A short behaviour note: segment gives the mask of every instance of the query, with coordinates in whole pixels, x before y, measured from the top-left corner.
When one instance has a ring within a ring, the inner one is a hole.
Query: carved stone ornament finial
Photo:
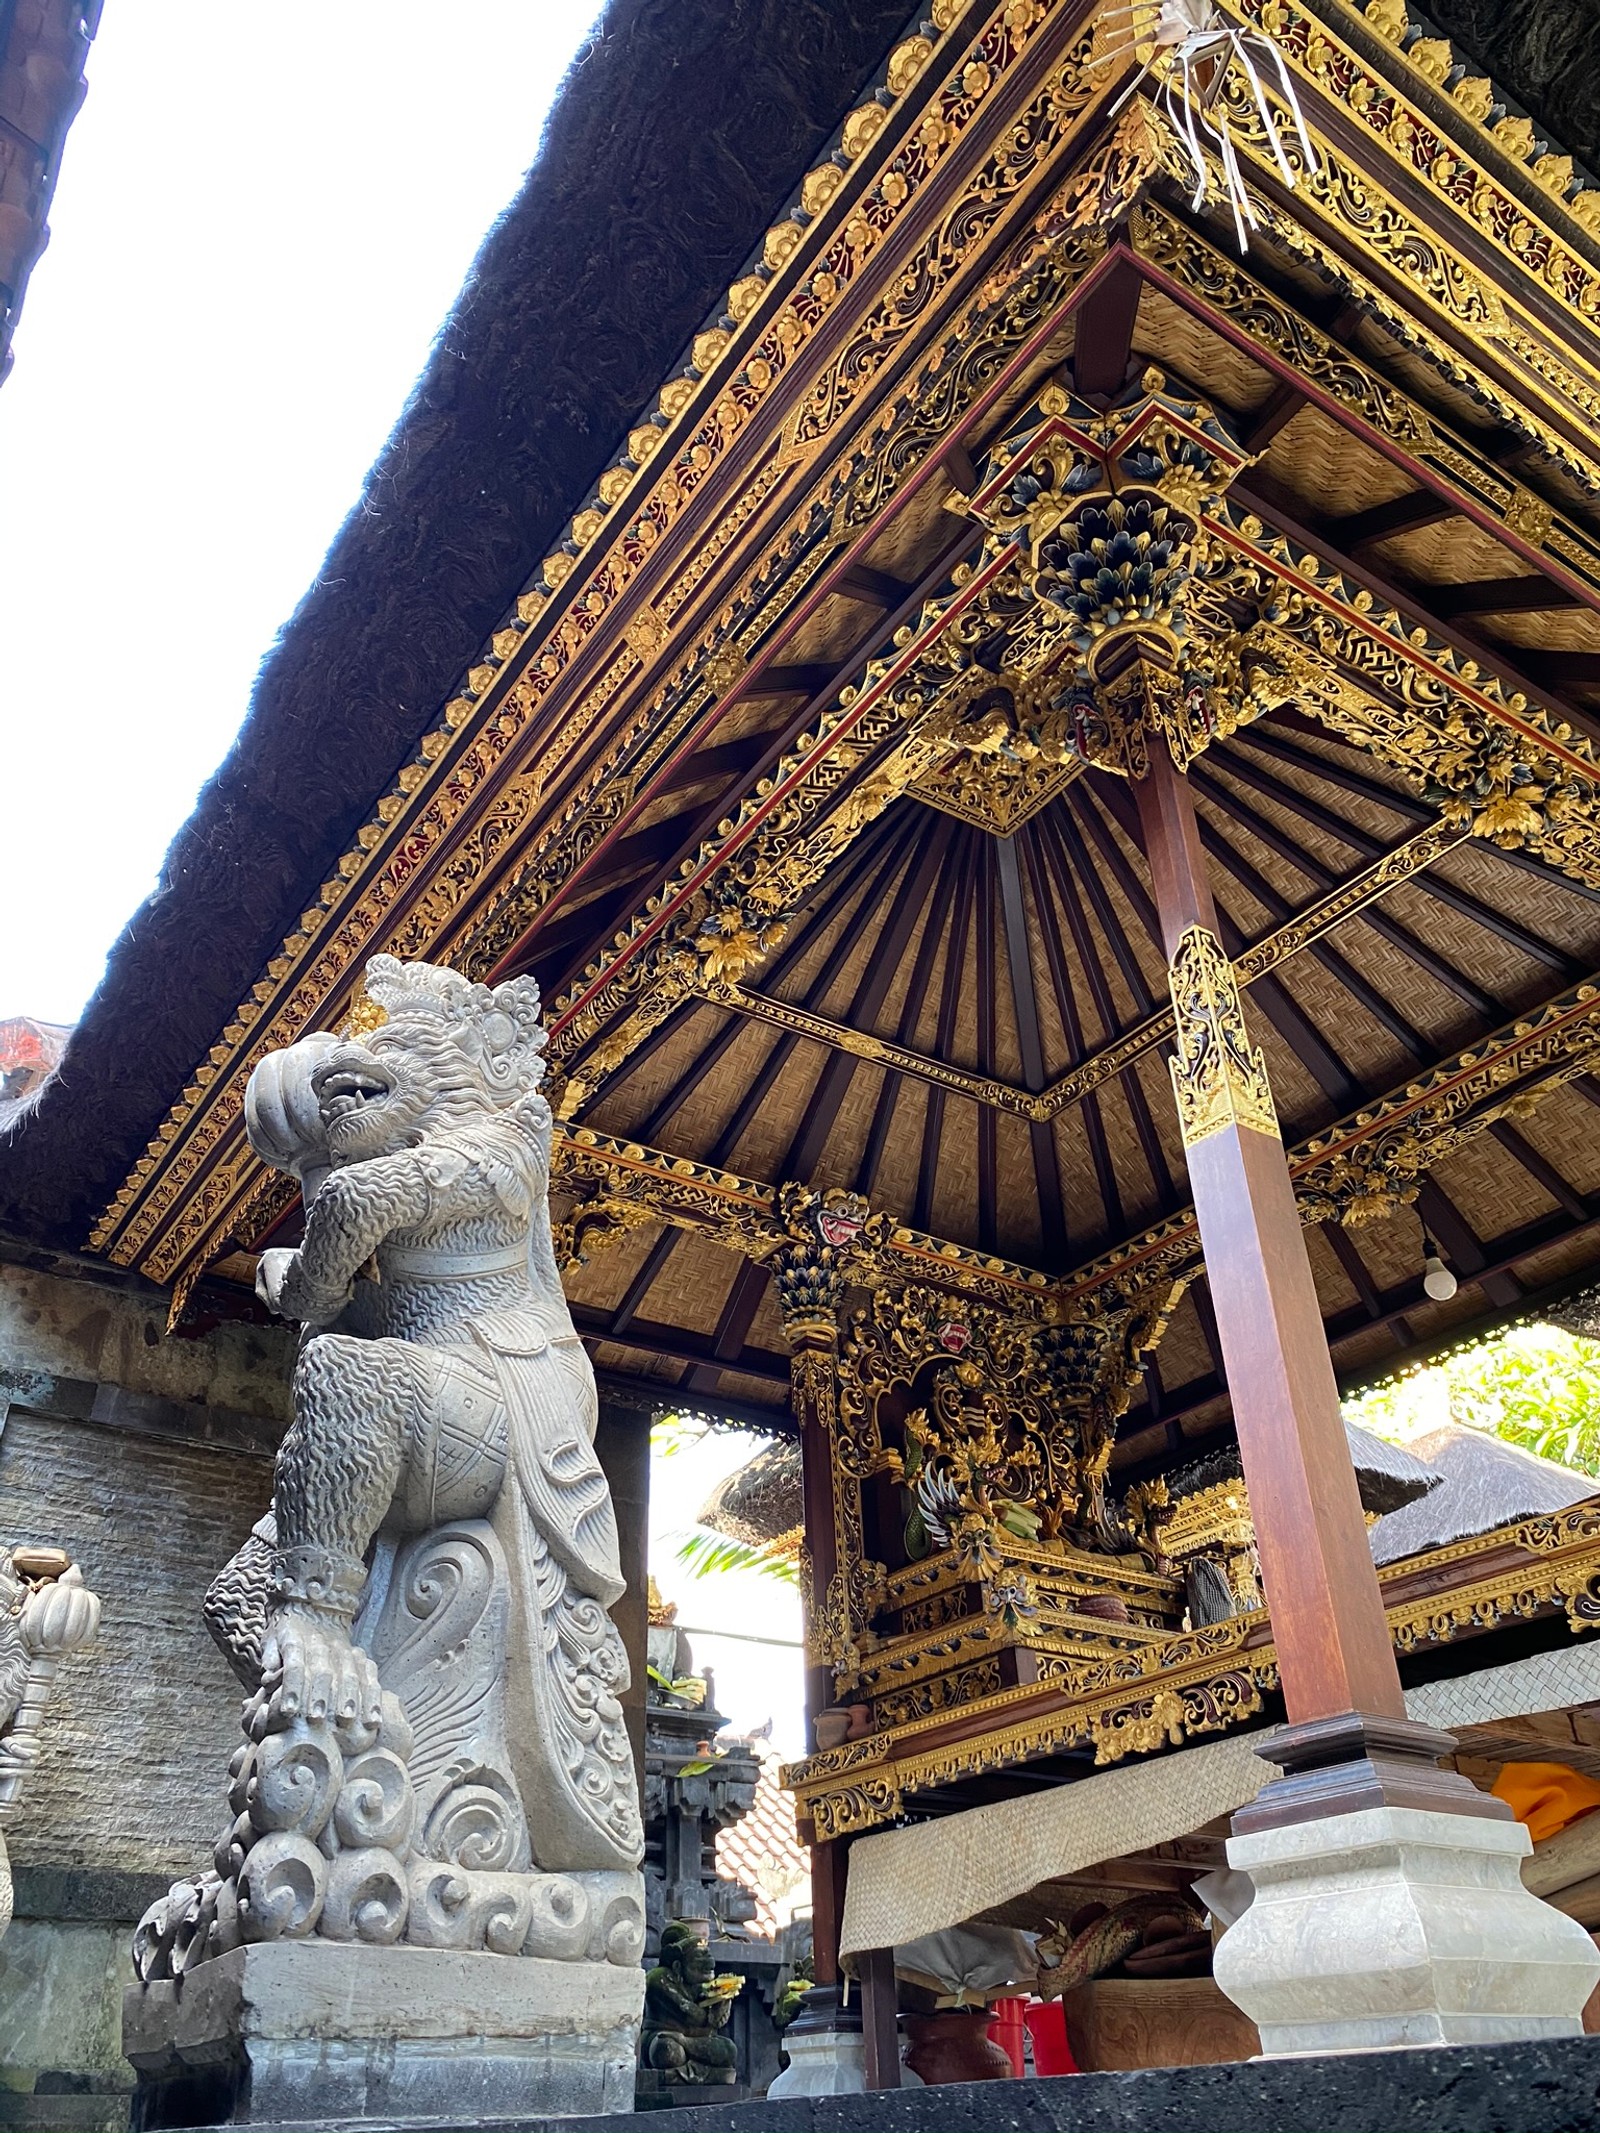
[[[250,1692],[213,1871],[177,1886],[140,1924],[134,1962],[142,1980],[168,1980],[244,1945],[289,1939],[463,1951],[637,1967],[644,1942],[637,1780],[619,1699],[629,1668],[609,1610],[624,1591],[613,1502],[592,1445],[598,1415],[594,1374],[566,1307],[552,1246],[548,1200],[551,1133],[538,988],[527,978],[489,989],[446,969],[379,956],[368,965],[363,996],[378,1012],[265,1057],[249,1085],[246,1122],[257,1153],[301,1179],[307,1204],[303,1244],[263,1254],[257,1287],[265,1303],[306,1327],[294,1380],[294,1420],[277,1458],[273,1508],[207,1596],[207,1622]]]
[[[12,1881],[3,1832],[15,1815],[24,1783],[39,1756],[39,1731],[62,1659],[93,1637],[98,1627],[101,1602],[84,1584],[81,1572],[64,1551],[53,1547],[23,1546],[0,1550],[0,1935],[9,1927],[12,1914]]]

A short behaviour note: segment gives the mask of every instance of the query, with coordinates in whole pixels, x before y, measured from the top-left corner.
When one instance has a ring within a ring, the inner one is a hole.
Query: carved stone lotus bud
[[[33,1658],[58,1660],[94,1635],[99,1623],[100,1601],[84,1584],[81,1571],[72,1564],[58,1578],[33,1590],[24,1604],[20,1627],[24,1647]]]

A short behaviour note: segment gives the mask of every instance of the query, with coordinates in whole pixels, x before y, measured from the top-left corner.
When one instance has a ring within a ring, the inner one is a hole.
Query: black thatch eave
[[[613,0],[561,91],[528,180],[484,245],[403,415],[312,586],[263,665],[242,730],[168,852],[158,887],[120,935],[56,1079],[0,1160],[0,1221],[43,1241],[78,1244],[209,1047],[545,554],[887,52],[910,14],[909,0]]]
[[[1423,0],[1422,10],[1455,45],[1458,58],[1475,62],[1474,71],[1490,76],[1499,90],[1514,98],[1557,150],[1569,153],[1594,171],[1600,171],[1600,0]]]

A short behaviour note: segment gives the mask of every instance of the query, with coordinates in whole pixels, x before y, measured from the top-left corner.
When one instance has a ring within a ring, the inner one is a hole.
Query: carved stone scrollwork
[[[96,1635],[101,1603],[65,1552],[54,1547],[20,1547],[0,1550],[0,1935],[8,1928],[12,1914],[12,1885],[3,1832],[15,1813],[21,1790],[39,1755],[39,1731],[62,1660]]]

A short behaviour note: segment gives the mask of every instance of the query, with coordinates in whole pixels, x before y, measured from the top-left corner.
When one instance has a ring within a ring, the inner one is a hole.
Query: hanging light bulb
[[[1424,1235],[1425,1252],[1423,1286],[1425,1294],[1432,1300],[1443,1302],[1455,1297],[1459,1286],[1457,1278],[1445,1263],[1436,1242]]]

